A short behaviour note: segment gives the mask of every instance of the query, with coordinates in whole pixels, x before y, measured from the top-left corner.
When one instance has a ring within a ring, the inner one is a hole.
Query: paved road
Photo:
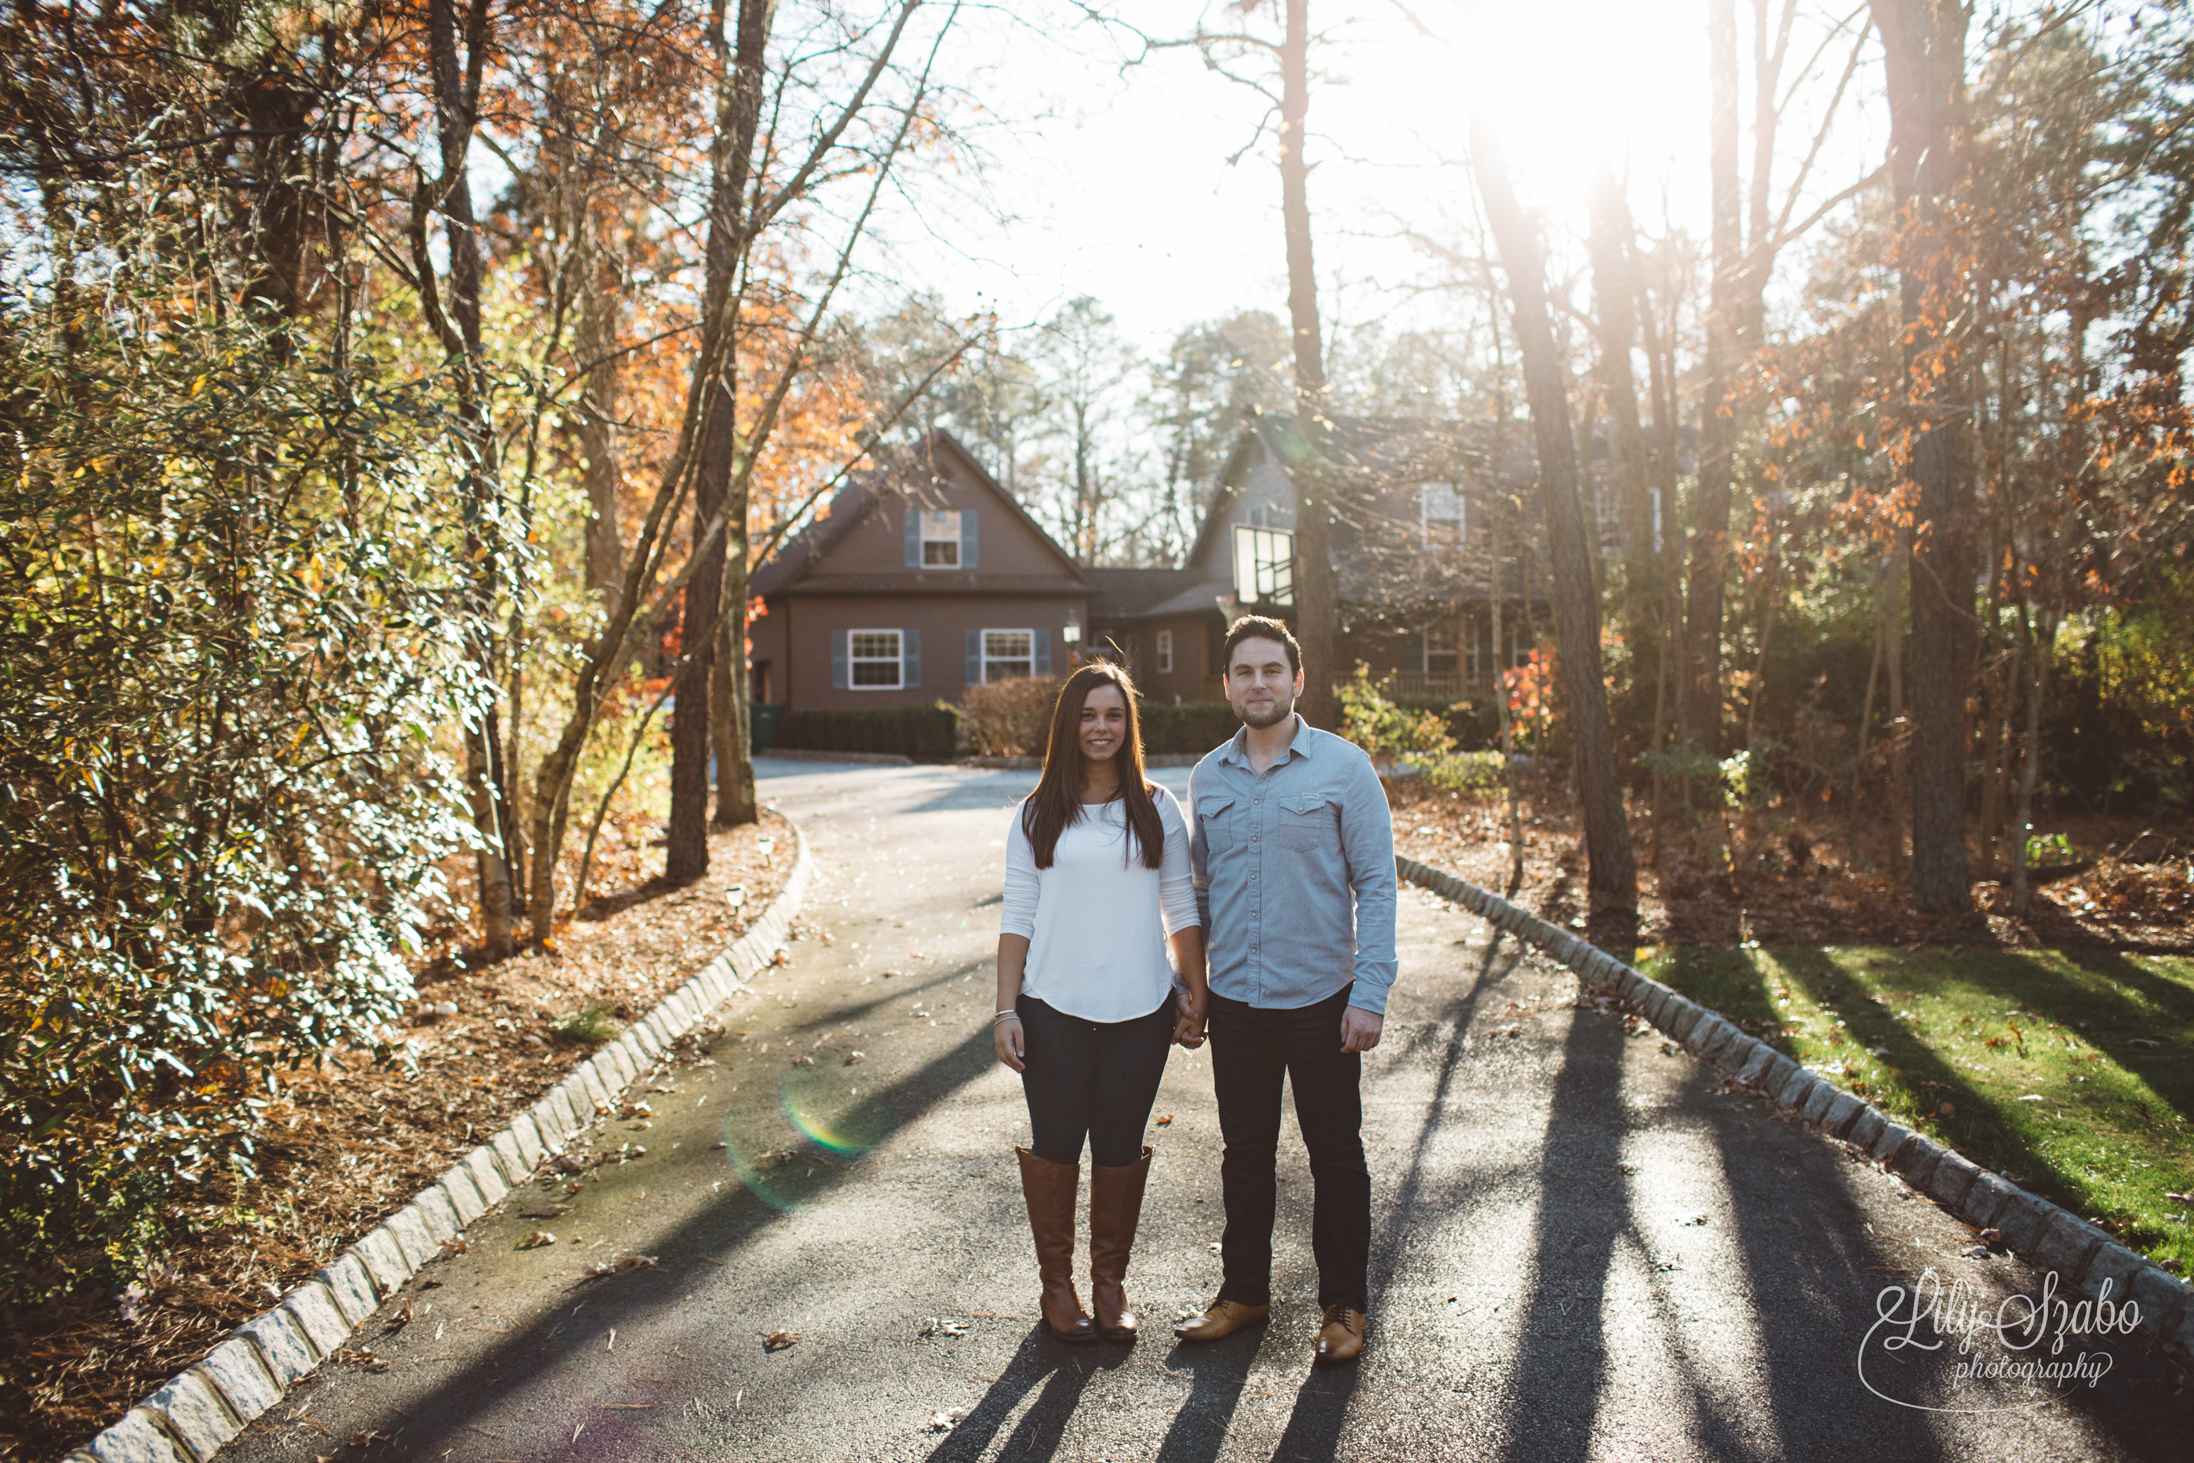
[[[991,965],[1006,806],[1033,784],[1031,774],[766,764],[765,793],[805,824],[820,872],[791,963],[719,1013],[728,1030],[708,1061],[657,1080],[652,1118],[610,1123],[600,1146],[645,1145],[646,1157],[596,1170],[569,1213],[543,1223],[517,1214],[551,1196],[530,1188],[474,1228],[470,1253],[430,1266],[409,1289],[410,1324],[359,1335],[388,1367],[339,1366],[308,1382],[227,1452],[232,1459],[1007,1459],[1906,1459],[2185,1458],[2194,1401],[2136,1337],[2087,1338],[2112,1366],[2099,1381],[2016,1411],[1965,1412],[2022,1398],[1956,1374],[1957,1348],[1862,1351],[1882,1287],[1930,1268],[1996,1297],[2040,1284],[2011,1260],[1964,1260],[1968,1231],[1885,1175],[1735,1093],[1612,1015],[1574,1007],[1567,973],[1488,939],[1477,920],[1404,889],[1399,987],[1383,1045],[1366,1064],[1366,1136],[1376,1181],[1371,1347],[1356,1369],[1314,1371],[1307,1172],[1292,1131],[1284,1143],[1278,1306],[1271,1328],[1188,1350],[1160,1329],[1136,1346],[1066,1347],[1043,1338],[1011,1144],[1026,1133],[1018,1085],[990,1056]],[[1130,1290],[1154,1323],[1205,1303],[1217,1284],[1218,1142],[1206,1056],[1176,1053],[1158,1101],[1157,1158]],[[582,1269],[630,1255],[657,1263],[589,1281]],[[556,1233],[553,1247],[514,1248],[536,1226]]]

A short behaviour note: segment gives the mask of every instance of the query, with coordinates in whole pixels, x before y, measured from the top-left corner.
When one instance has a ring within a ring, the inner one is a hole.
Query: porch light
[[[1062,631],[1062,639],[1070,646],[1080,643],[1082,632],[1082,627],[1070,611]]]

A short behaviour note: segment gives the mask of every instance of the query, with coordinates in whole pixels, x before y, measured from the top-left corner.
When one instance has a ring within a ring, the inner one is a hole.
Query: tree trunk
[[[1739,275],[1744,268],[1738,169],[1738,88],[1734,0],[1708,0],[1712,104],[1710,129],[1712,278],[1703,369],[1698,471],[1684,633],[1686,673],[1679,688],[1679,721],[1685,735],[1706,755],[1720,757],[1722,750],[1722,635],[1735,439],[1732,392],[1738,355]]]
[[[1331,434],[1312,249],[1304,142],[1308,95],[1307,60],[1307,0],[1286,0],[1285,33],[1281,54],[1282,86],[1279,140],[1297,428],[1307,452],[1292,473],[1298,489],[1295,540],[1296,632],[1304,659],[1305,688],[1296,708],[1309,724],[1330,730],[1337,726],[1332,688],[1335,675],[1334,646],[1338,615],[1337,588],[1330,552]]]
[[[1592,582],[1576,450],[1563,367],[1554,340],[1545,289],[1541,245],[1517,204],[1491,118],[1479,111],[1471,119],[1472,164],[1508,282],[1538,460],[1540,496],[1549,542],[1558,641],[1573,742],[1573,776],[1584,824],[1588,864],[1588,935],[1626,961],[1635,947],[1637,908],[1636,871],[1625,817],[1600,652],[1600,615]]]
[[[484,268],[469,189],[467,164],[486,38],[487,6],[477,0],[467,20],[465,65],[460,64],[455,0],[431,0],[428,16],[430,62],[434,88],[441,173],[437,210],[444,219],[449,260],[448,319],[466,367],[460,374],[458,426],[466,465],[461,486],[465,528],[464,549],[470,570],[466,635],[469,651],[486,685],[500,686],[493,619],[500,590],[500,560],[487,540],[498,513],[496,440],[487,400],[488,383],[482,353],[481,296]],[[486,944],[491,956],[509,954],[521,906],[517,895],[523,846],[514,822],[510,782],[501,747],[500,707],[491,699],[465,734],[468,801],[482,844],[475,857]]]
[[[1915,489],[1911,627],[1912,903],[1923,912],[1963,912],[1971,907],[1966,825],[1967,697],[1976,651],[1971,486],[1960,388],[1966,374],[1951,357],[1946,314],[1951,307],[1957,268],[1949,212],[1941,205],[1960,183],[1965,13],[1955,0],[1872,0],[1871,8],[1883,45],[1891,114],[1890,171],[1899,217],[1900,306],[1909,412],[1907,474]]]
[[[1641,422],[1631,356],[1636,330],[1634,306],[1637,285],[1630,268],[1630,219],[1623,196],[1611,173],[1603,168],[1596,182],[1591,223],[1591,251],[1595,317],[1614,458],[1614,480],[1623,543],[1625,628],[1634,680],[1645,665],[1658,665],[1660,655],[1658,614],[1660,567],[1655,545],[1648,453]]]
[[[747,576],[743,571],[747,554],[747,537],[741,524],[726,523],[727,575],[716,650],[718,667],[712,684],[712,719],[717,768],[717,797],[714,827],[728,828],[758,821],[758,806],[751,761],[751,736],[747,654]]]
[[[577,203],[583,255],[576,268],[580,296],[576,347],[580,368],[587,372],[577,423],[590,516],[586,534],[587,583],[606,597],[614,595],[624,567],[621,534],[622,461],[616,423],[620,409],[621,372],[618,351],[620,300],[612,258],[602,249],[594,199],[582,198]]]
[[[712,207],[707,249],[706,317],[710,327],[725,333],[715,380],[708,384],[694,494],[695,539],[721,514],[739,530],[717,535],[697,549],[702,557],[686,588],[681,624],[681,651],[689,658],[677,682],[672,737],[671,805],[666,854],[666,877],[681,884],[702,877],[709,865],[707,842],[711,698],[717,616],[722,601],[727,547],[735,537],[744,554],[746,505],[726,500],[735,479],[739,445],[736,417],[736,275],[745,246],[744,197],[758,123],[761,78],[773,0],[739,0],[735,53],[726,43],[721,5],[712,20],[713,42],[719,66],[717,131],[712,159]]]

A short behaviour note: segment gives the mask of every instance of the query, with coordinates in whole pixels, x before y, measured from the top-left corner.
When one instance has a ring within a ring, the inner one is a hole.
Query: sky
[[[947,60],[984,109],[969,131],[983,154],[978,193],[887,217],[879,232],[879,274],[936,289],[956,312],[995,309],[1008,326],[1038,321],[1079,293],[1099,298],[1132,342],[1157,355],[1184,325],[1251,307],[1285,314],[1285,267],[1277,169],[1269,137],[1235,162],[1269,105],[1257,92],[1209,72],[1193,50],[1164,50],[1127,65],[1140,47],[1125,29],[1070,22],[1063,7],[1052,25],[991,11],[965,12]],[[1390,4],[1314,3],[1312,25],[1338,31],[1314,65],[1310,191],[1322,307],[1332,325],[1405,327],[1440,305],[1421,288],[1435,273],[1403,237],[1410,230],[1449,238],[1470,212],[1463,144],[1472,90],[1489,95],[1524,203],[1581,232],[1585,192],[1603,160],[1629,182],[1633,211],[1650,231],[1665,217],[1705,234],[1707,107],[1705,0],[1545,0],[1482,6],[1427,0],[1406,10]],[[1812,192],[1834,192],[1880,160],[1874,120],[1848,102]],[[1182,37],[1194,30],[1197,6],[1128,0],[1114,11],[1148,35]],[[1821,35],[1848,13],[1804,6],[1792,51],[1795,70]],[[1230,7],[1212,5],[1207,24],[1240,24]],[[1823,63],[1834,77],[1846,51],[1839,45]],[[1274,35],[1269,2],[1254,23]]]

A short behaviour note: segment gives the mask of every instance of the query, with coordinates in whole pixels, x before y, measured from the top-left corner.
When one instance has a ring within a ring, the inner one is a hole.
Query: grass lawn
[[[1867,948],[1705,949],[1684,947],[1641,953],[1640,967],[1900,1120],[2116,1234],[2123,1242],[2186,1275],[2194,1261],[2194,960],[2097,952],[1964,952]]]

